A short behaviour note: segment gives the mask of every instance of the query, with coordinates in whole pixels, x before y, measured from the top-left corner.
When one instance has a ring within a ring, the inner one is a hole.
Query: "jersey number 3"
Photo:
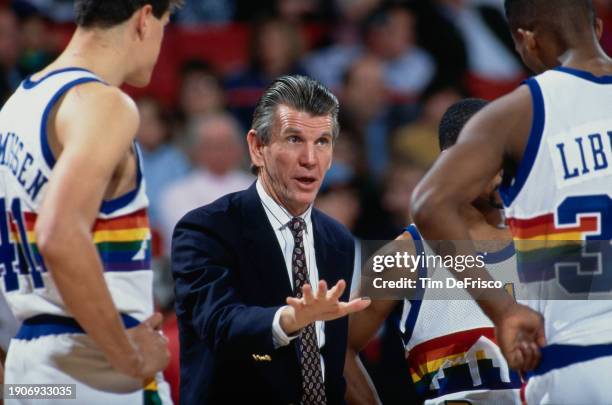
[[[595,195],[568,197],[557,208],[557,225],[562,226],[579,226],[581,216],[588,216],[597,215],[598,230],[586,236],[581,252],[570,260],[563,260],[556,264],[558,275],[558,280],[562,287],[571,293],[603,293],[612,291],[612,197],[605,195]]]

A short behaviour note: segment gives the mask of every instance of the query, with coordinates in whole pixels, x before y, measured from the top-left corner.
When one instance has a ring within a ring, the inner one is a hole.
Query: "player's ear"
[[[595,30],[596,36],[598,40],[602,40],[601,39],[603,32],[603,22],[601,18],[596,18],[595,21]]]
[[[264,145],[262,141],[257,136],[257,132],[252,128],[247,134],[247,141],[249,152],[253,166],[260,167],[264,166],[263,149]]]
[[[537,46],[537,42],[533,31],[523,29],[519,28],[517,31],[517,35],[522,44],[524,48],[530,51],[536,50]]]
[[[137,32],[140,39],[144,39],[149,29],[149,25],[150,19],[153,14],[153,10],[151,5],[147,4],[135,12],[136,24]]]

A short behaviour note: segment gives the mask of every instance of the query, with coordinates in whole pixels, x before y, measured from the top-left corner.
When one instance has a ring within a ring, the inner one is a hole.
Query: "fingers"
[[[520,349],[517,348],[516,350],[506,356],[508,363],[509,367],[515,370],[522,370],[523,368],[524,361],[524,357]]]
[[[352,313],[361,311],[368,307],[371,304],[371,300],[368,298],[358,298],[346,303],[340,303],[343,310],[343,315],[347,315]]]
[[[144,321],[142,322],[145,324],[156,330],[161,328],[162,322],[163,322],[163,318],[161,314],[156,312]]]
[[[296,309],[296,310],[301,308],[304,304],[302,299],[300,298],[291,297],[287,297],[286,302],[289,305]]]
[[[519,344],[519,349],[523,359],[521,366],[519,367],[521,371],[529,371],[534,369],[538,365],[540,358],[540,351],[538,346],[533,342],[524,341]]]
[[[318,284],[318,289],[316,297],[318,300],[322,300],[326,298],[328,290],[328,288],[327,284],[324,280],[320,280]]]
[[[329,290],[330,294],[330,298],[333,300],[339,300],[339,299],[342,295],[346,287],[346,283],[345,281],[341,279],[336,284],[331,290]]]
[[[312,305],[315,299],[313,293],[312,288],[310,284],[305,284],[302,288],[302,297],[306,305]]]

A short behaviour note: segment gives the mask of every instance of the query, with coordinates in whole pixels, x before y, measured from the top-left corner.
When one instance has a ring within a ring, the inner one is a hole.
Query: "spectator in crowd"
[[[440,82],[435,82],[424,93],[420,103],[421,112],[417,120],[399,128],[395,131],[392,143],[393,157],[399,161],[412,163],[424,169],[428,169],[433,163],[439,154],[438,141],[438,129],[440,121],[445,111],[453,104],[465,96],[462,90],[451,84]]]
[[[309,73],[333,88],[337,88],[344,73],[355,60],[366,54],[371,54],[383,60],[385,85],[392,94],[401,102],[414,99],[429,83],[434,76],[436,67],[432,58],[423,50],[416,45],[416,37],[415,16],[410,10],[401,5],[382,6],[368,16],[363,24],[363,43],[337,44],[317,52],[307,58],[305,64]]]
[[[321,0],[276,0],[276,7],[278,15],[284,20],[293,23],[299,23],[308,17],[314,17],[321,8]]]
[[[524,70],[520,61],[514,50],[514,46],[507,29],[507,23],[499,8],[484,4],[475,4],[468,0],[430,0],[432,1],[415,2],[419,18],[419,36],[424,46],[436,59],[439,77],[459,84],[466,83],[471,93],[478,97],[495,98],[513,89],[524,76]]]
[[[181,217],[191,210],[209,203],[226,194],[245,189],[253,182],[254,178],[240,167],[246,156],[241,136],[242,132],[239,125],[234,118],[226,114],[212,114],[194,121],[190,126],[189,134],[192,141],[191,151],[195,170],[182,179],[171,184],[164,189],[161,198],[162,234],[168,253],[174,227]]]
[[[382,207],[390,216],[391,223],[401,232],[407,223],[411,223],[410,204],[412,192],[425,173],[424,167],[404,162],[396,162],[390,168],[386,176],[381,201]]]
[[[14,0],[12,3],[17,9],[24,10],[36,11],[56,22],[60,23],[73,22],[74,20],[74,0]]]
[[[28,15],[23,18],[21,24],[21,34],[22,50],[18,64],[21,73],[25,76],[32,74],[41,70],[55,59],[57,55],[53,38],[49,31],[48,23],[43,15],[36,12]]]
[[[300,34],[294,25],[280,19],[272,18],[268,18],[257,21],[254,25],[250,39],[249,54],[249,66],[243,71],[230,75],[225,82],[229,108],[237,117],[244,127],[249,127],[255,105],[265,88],[276,78],[285,74],[303,74],[304,72],[299,63],[302,53],[302,42]]]
[[[196,1],[185,1],[184,5],[178,10],[176,17],[176,22],[182,25],[191,26],[201,24],[225,24],[231,22],[235,9],[235,0],[198,0]]]
[[[380,178],[386,169],[389,154],[387,138],[390,131],[390,113],[387,103],[387,95],[384,82],[384,67],[381,60],[371,55],[358,60],[350,67],[345,76],[344,83],[341,93],[341,123],[361,138],[361,143],[367,164],[367,171],[373,178]]]
[[[210,65],[203,61],[198,59],[192,59],[184,63],[181,68],[181,73],[179,101],[179,120],[186,123],[194,119],[208,115],[222,112],[225,107],[225,96],[219,79],[216,73]]]
[[[336,162],[331,167],[327,173],[322,184],[320,191],[315,202],[315,206],[323,212],[338,221],[348,229],[353,230],[360,213],[359,191],[356,184],[353,170],[349,167],[341,163]]]
[[[20,55],[20,37],[18,20],[13,11],[7,7],[1,7],[0,10],[0,107],[4,103],[17,87],[22,79],[22,76],[16,66]]]
[[[147,185],[147,194],[150,200],[149,213],[152,229],[159,231],[161,225],[160,200],[162,190],[169,184],[185,176],[189,170],[189,163],[186,156],[169,142],[168,122],[163,115],[159,104],[156,100],[149,98],[142,98],[137,103],[141,118],[137,139],[141,146],[143,165],[143,170]]]
[[[600,42],[604,50],[608,55],[612,54],[612,1],[608,0],[593,0],[593,6],[595,7],[596,15],[603,21],[602,32]]]

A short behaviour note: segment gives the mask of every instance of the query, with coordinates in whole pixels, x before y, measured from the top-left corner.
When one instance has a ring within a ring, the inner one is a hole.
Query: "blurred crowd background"
[[[267,84],[282,74],[308,74],[330,87],[341,101],[341,135],[335,147],[333,163],[315,205],[348,227],[358,239],[394,239],[410,221],[409,203],[411,192],[438,155],[437,126],[446,108],[463,97],[496,98],[514,89],[528,74],[513,48],[503,12],[503,0],[186,0],[185,6],[174,15],[166,31],[161,55],[150,86],[144,89],[125,88],[136,99],[141,113],[140,141],[150,204],[150,220],[153,227],[157,305],[168,314],[166,329],[175,357],[166,374],[175,389],[178,376],[176,322],[172,315],[173,297],[168,255],[173,227],[182,215],[225,194],[246,188],[253,182],[245,140],[254,106]],[[0,0],[0,104],[4,102],[24,78],[44,67],[64,48],[74,30],[71,0]],[[364,355],[385,403],[405,403],[411,396],[408,376],[397,335],[381,332],[380,339],[369,346]],[[599,16],[605,23],[601,43],[609,55],[612,50],[612,0],[593,0]]]

